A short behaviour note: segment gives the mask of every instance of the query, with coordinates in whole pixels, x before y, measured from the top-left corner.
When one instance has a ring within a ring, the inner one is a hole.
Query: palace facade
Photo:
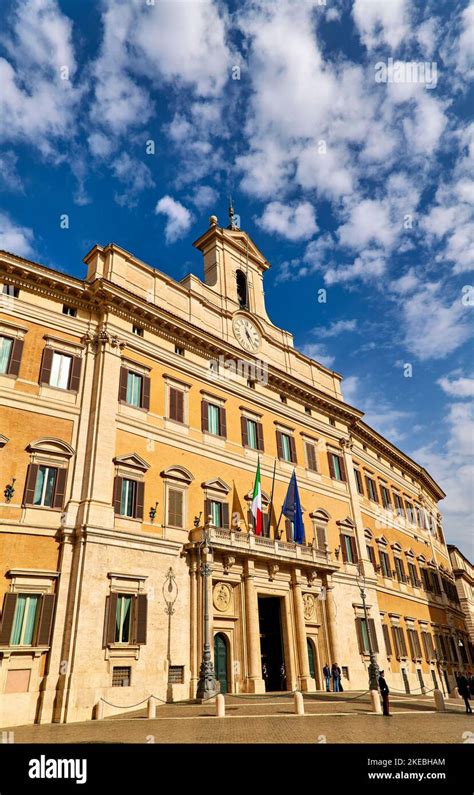
[[[295,350],[291,333],[274,325],[265,310],[263,279],[269,264],[244,230],[220,227],[213,215],[208,229],[194,244],[204,257],[204,281],[192,274],[177,282],[116,245],[96,246],[84,257],[88,272],[82,280],[5,252],[0,253],[0,541],[0,713],[3,726],[37,722],[64,722],[90,719],[99,699],[126,707],[153,695],[170,700],[195,698],[203,643],[203,578],[200,572],[204,525],[208,527],[212,551],[212,577],[208,579],[214,659],[221,690],[230,693],[323,689],[323,664],[339,663],[345,689],[367,689],[370,646],[374,650],[393,691],[452,690],[454,671],[472,666],[471,650],[437,505],[445,495],[427,471],[363,422],[363,412],[344,402],[340,375]],[[297,475],[305,527],[305,543],[294,544],[291,524],[279,515],[293,470]],[[249,508],[258,459],[262,475],[264,535],[254,535]],[[366,614],[360,587],[366,586]]]

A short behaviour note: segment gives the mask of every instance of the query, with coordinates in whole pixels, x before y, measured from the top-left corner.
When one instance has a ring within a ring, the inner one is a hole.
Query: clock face
[[[253,322],[246,317],[239,315],[234,318],[233,323],[233,328],[236,339],[244,349],[250,352],[255,352],[259,349],[261,342],[260,334]]]

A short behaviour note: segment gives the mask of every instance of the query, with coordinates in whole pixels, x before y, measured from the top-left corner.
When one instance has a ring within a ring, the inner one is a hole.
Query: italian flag
[[[258,459],[258,462],[254,485],[251,511],[254,518],[254,531],[256,535],[262,535],[263,520],[262,507],[261,479],[260,476],[260,463]]]

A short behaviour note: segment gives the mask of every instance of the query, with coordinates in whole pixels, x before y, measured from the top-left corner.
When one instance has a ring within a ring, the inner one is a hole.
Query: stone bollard
[[[426,695],[428,691],[426,687],[424,686],[422,686],[421,689],[421,693],[422,695]]]
[[[156,718],[156,699],[152,696],[150,696],[148,700],[147,707],[147,717],[148,719],[152,719]]]
[[[444,698],[442,693],[440,689],[435,689],[434,692],[434,698],[436,711],[440,712],[444,712],[446,710]]]
[[[461,695],[460,694],[457,686],[455,686],[449,693],[449,698],[452,699],[461,699]]]
[[[219,693],[216,697],[216,717],[220,718],[224,718],[225,716],[225,699],[223,694]]]
[[[101,700],[98,701],[95,707],[95,720],[103,720],[104,714],[104,702]]]
[[[298,691],[294,692],[294,699],[295,713],[298,715],[304,715],[305,713],[304,706],[304,702],[302,693]]]
[[[382,714],[382,709],[380,696],[378,690],[370,690],[370,697],[372,708],[372,712],[378,714]]]

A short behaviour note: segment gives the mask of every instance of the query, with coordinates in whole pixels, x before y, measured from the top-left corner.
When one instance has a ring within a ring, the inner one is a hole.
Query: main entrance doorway
[[[215,675],[220,684],[220,693],[225,694],[228,692],[228,666],[227,643],[225,636],[223,634],[219,633],[214,636],[214,655]]]
[[[266,691],[278,691],[287,689],[286,672],[284,666],[281,620],[281,597],[268,597],[263,595],[258,597],[262,670]]]

